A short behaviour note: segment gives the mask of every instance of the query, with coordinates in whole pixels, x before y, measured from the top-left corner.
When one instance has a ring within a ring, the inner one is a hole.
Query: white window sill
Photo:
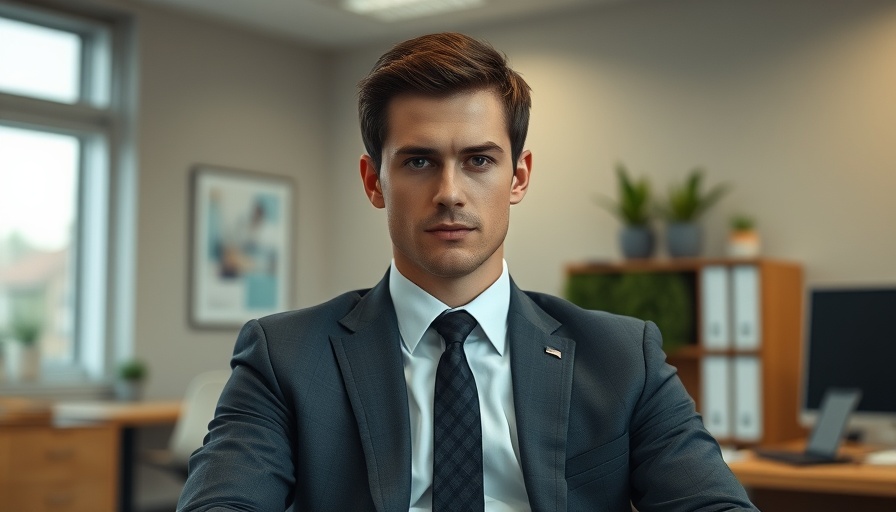
[[[0,396],[15,396],[56,401],[63,400],[92,400],[108,398],[112,396],[112,386],[109,382],[71,381],[43,381],[39,380],[31,382],[0,382]]]

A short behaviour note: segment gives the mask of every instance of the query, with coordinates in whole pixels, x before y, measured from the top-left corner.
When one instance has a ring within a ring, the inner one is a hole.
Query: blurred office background
[[[370,207],[360,184],[357,161],[363,150],[357,123],[356,84],[380,54],[397,41],[425,32],[456,29],[487,40],[505,54],[534,90],[528,148],[533,151],[533,183],[527,198],[513,210],[505,254],[512,274],[522,288],[562,295],[566,264],[620,259],[617,221],[593,201],[596,194],[615,194],[614,164],[621,161],[649,180],[660,195],[697,165],[705,168],[708,183],[730,183],[732,192],[704,217],[704,256],[724,257],[730,215],[742,212],[755,216],[766,256],[801,263],[807,284],[892,285],[896,282],[896,65],[896,3],[891,0],[643,0],[542,2],[529,13],[512,9],[480,20],[475,11],[428,20],[385,23],[344,14],[335,19],[330,6],[316,3],[291,19],[290,2],[204,2],[184,0],[0,1],[1,6],[117,21],[127,53],[123,64],[126,102],[115,112],[117,152],[111,162],[110,211],[97,213],[116,218],[109,229],[110,263],[104,270],[107,304],[98,305],[103,343],[82,339],[71,360],[89,352],[87,386],[49,377],[45,383],[0,383],[0,394],[83,398],[101,394],[118,361],[135,356],[149,365],[146,399],[179,398],[197,373],[227,367],[238,328],[203,329],[189,323],[190,171],[199,163],[288,177],[294,185],[291,307],[311,306],[346,290],[373,286],[389,265],[391,249],[383,212]],[[177,495],[170,486],[147,498],[147,508],[156,496]],[[346,23],[339,31],[325,26],[334,20]],[[9,110],[0,102],[0,124]],[[48,199],[33,195],[35,206]]]

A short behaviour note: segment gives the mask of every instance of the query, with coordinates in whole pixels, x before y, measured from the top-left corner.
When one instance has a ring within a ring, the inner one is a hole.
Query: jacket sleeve
[[[262,326],[253,319],[245,325],[239,334],[231,363],[233,372],[220,398],[203,447],[194,452],[189,462],[189,475],[177,506],[177,511],[266,511],[285,510],[291,502],[294,485],[294,448],[291,443],[294,424],[292,413],[287,407],[271,363],[267,340]]]
[[[757,510],[751,503],[745,491],[722,458],[717,441],[705,430],[701,418],[695,410],[694,403],[677,377],[675,368],[665,362],[660,332],[653,322],[646,322],[642,344],[646,374],[644,388],[634,410],[631,425],[630,451],[632,497],[635,507],[642,512]]]

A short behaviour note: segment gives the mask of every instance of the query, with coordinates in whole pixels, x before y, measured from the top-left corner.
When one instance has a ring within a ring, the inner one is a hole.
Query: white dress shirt
[[[476,382],[482,422],[485,508],[487,512],[507,512],[530,511],[521,468],[512,390],[507,322],[510,296],[510,279],[505,261],[502,273],[498,280],[471,302],[459,308],[467,311],[479,322],[464,344],[464,350]],[[430,325],[434,319],[450,308],[400,274],[393,261],[390,274],[389,288],[396,312],[401,339],[410,418],[412,469],[410,512],[432,510],[433,422],[434,389],[437,366],[445,346],[444,342]]]

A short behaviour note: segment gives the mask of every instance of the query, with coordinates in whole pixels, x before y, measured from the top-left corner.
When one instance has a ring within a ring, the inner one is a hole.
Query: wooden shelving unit
[[[572,264],[566,268],[568,280],[580,276],[616,276],[635,273],[658,274],[678,274],[689,284],[694,338],[668,352],[668,362],[676,367],[684,385],[693,398],[709,429],[720,442],[746,446],[779,442],[804,437],[807,431],[798,423],[800,357],[804,289],[801,266],[796,263],[766,259],[677,259],[673,260],[642,260],[621,262]],[[644,289],[646,295],[654,290]]]

